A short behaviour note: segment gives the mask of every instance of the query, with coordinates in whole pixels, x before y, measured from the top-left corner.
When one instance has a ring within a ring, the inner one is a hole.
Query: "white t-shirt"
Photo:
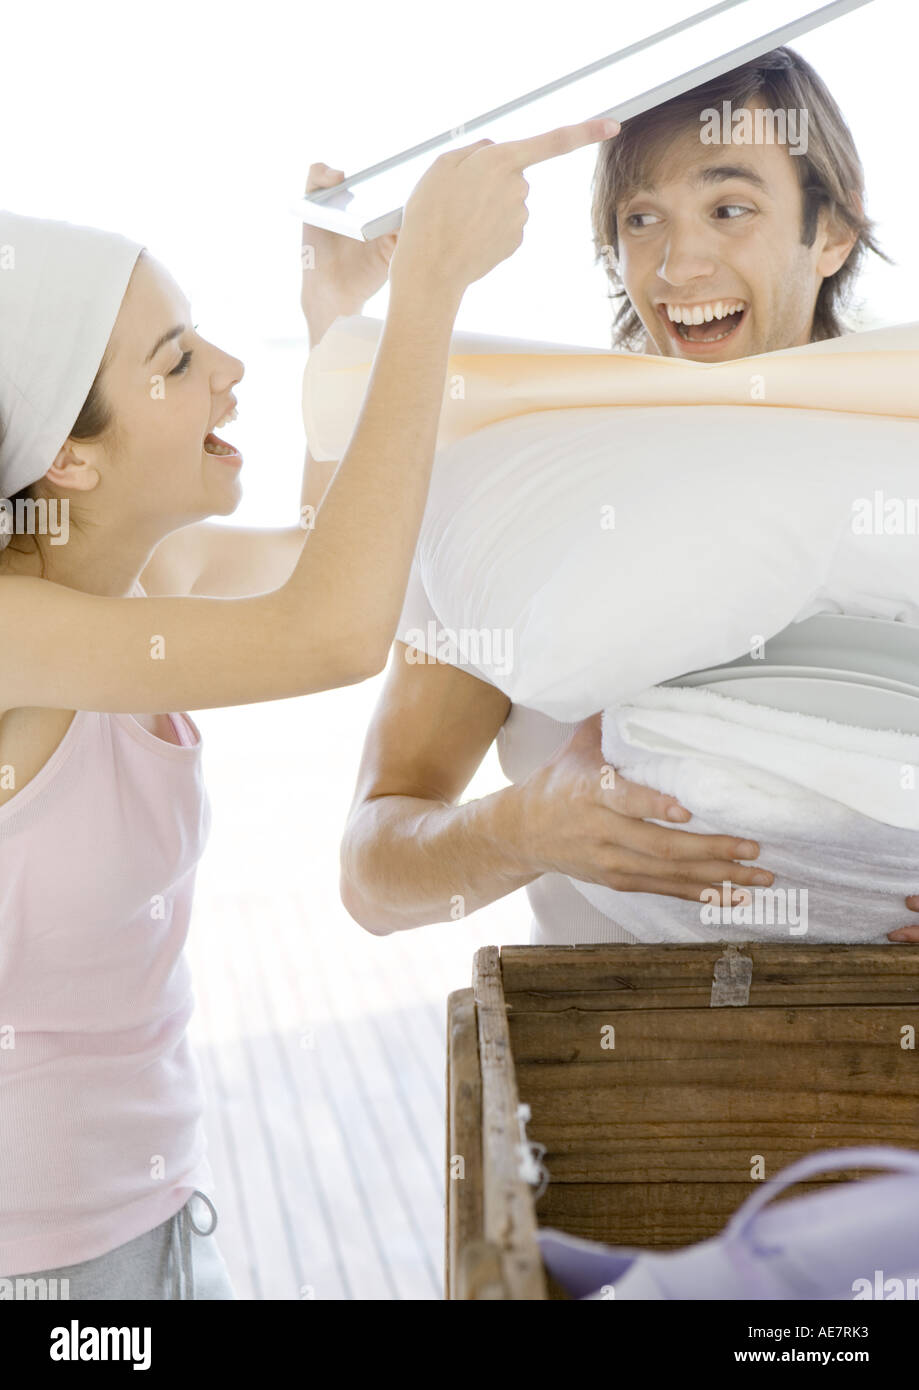
[[[592,906],[563,874],[547,873],[525,888],[533,914],[531,929],[531,944],[634,943],[637,939]],[[520,783],[537,767],[548,760],[571,736],[578,724],[563,723],[523,706],[514,704],[497,736],[497,751],[503,774],[513,783]],[[425,591],[417,566],[413,564],[396,635],[396,639],[427,652],[433,646],[429,636],[440,628],[438,620]],[[458,655],[449,663],[490,685],[478,668]]]

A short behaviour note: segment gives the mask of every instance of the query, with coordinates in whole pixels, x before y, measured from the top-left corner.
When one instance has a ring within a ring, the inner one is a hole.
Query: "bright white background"
[[[298,384],[306,347],[298,301],[299,229],[287,210],[315,159],[351,172],[705,7],[704,0],[646,0],[641,5],[581,0],[550,4],[476,0],[449,7],[420,0],[303,4],[293,0],[165,0],[152,6],[115,0],[86,0],[82,3],[8,6],[3,17],[0,122],[3,145],[2,202],[17,210],[111,227],[146,243],[190,294],[200,331],[246,361],[247,377],[240,387],[241,418],[233,437],[246,453],[246,494],[236,520],[285,524],[296,496],[302,440]],[[913,111],[919,9],[913,0],[877,0],[795,44],[823,75],[850,123],[867,170],[868,207],[898,268],[878,266],[863,281],[871,312],[881,323],[919,318],[918,204]],[[531,215],[522,250],[466,293],[458,326],[606,347],[610,313],[603,274],[593,263],[589,221],[589,184],[595,155],[587,150],[529,170]],[[264,346],[280,339],[292,344],[282,368]],[[383,314],[386,294],[371,302],[368,313]]]

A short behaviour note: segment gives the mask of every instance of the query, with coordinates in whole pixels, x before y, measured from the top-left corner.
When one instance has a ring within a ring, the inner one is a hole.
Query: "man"
[[[603,785],[599,715],[575,727],[512,704],[474,668],[419,659],[407,642],[437,619],[413,570],[385,686],[368,732],[342,849],[341,899],[354,919],[376,935],[458,917],[526,886],[534,916],[533,944],[631,941],[635,939],[588,903],[566,876],[628,892],[663,893],[691,900],[727,880],[735,886],[769,885],[774,876],[754,863],[759,847],[725,836],[701,836],[647,822],[690,819],[670,798],[617,777],[613,789]],[[616,321],[617,343],[649,353],[698,361],[724,361],[829,338],[844,331],[838,315],[866,249],[879,253],[863,210],[863,174],[850,132],[825,86],[811,67],[789,49],[781,49],[625,124],[619,138],[600,147],[592,208],[595,245],[623,302]],[[774,131],[776,112],[807,134],[794,150],[786,143],[708,143],[716,111],[730,132],[745,129],[732,113],[763,114],[746,126]],[[512,785],[478,800],[456,804],[495,739],[502,767]],[[890,933],[890,940],[919,940],[919,925]]]

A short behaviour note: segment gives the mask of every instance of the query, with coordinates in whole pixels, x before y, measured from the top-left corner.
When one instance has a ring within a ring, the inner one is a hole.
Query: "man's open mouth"
[[[738,331],[749,308],[745,301],[735,298],[702,302],[690,305],[673,302],[660,303],[657,307],[671,334],[678,341],[690,344],[715,345],[725,341]]]

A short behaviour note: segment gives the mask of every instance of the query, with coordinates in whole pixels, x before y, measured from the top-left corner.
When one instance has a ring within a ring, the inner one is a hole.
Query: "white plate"
[[[848,615],[820,615],[788,626],[766,642],[763,660],[755,661],[747,654],[716,667],[687,673],[665,684],[700,684],[710,679],[730,678],[732,671],[743,677],[765,673],[816,676],[819,672],[829,679],[850,681],[919,694],[919,629],[908,624],[884,619],[855,617]]]
[[[822,673],[818,676],[756,674],[746,679],[712,679],[698,683],[700,687],[739,700],[788,712],[819,717],[839,723],[877,730],[894,730],[919,735],[919,695],[897,690],[836,679],[826,679]]]
[[[764,661],[735,666],[728,665],[695,672],[661,683],[667,686],[707,686],[716,681],[720,683],[745,683],[764,678],[813,680],[827,683],[840,682],[862,686],[871,689],[889,690],[914,698],[919,698],[919,686],[887,677],[848,670],[837,670],[814,666],[775,665]]]

